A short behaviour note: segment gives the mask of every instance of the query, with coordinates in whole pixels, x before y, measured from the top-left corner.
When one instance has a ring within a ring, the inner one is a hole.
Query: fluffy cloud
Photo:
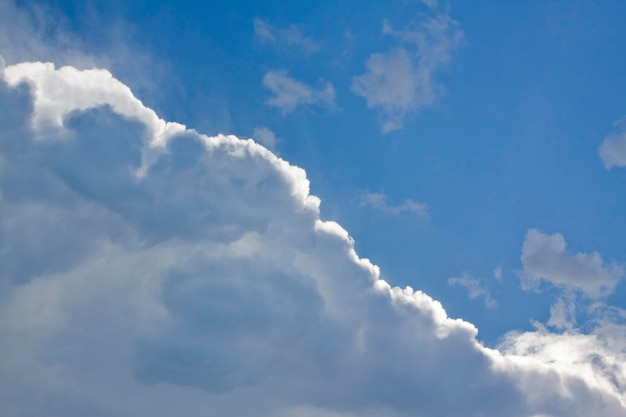
[[[484,347],[476,340],[477,330],[468,322],[449,318],[441,304],[419,291],[389,287],[372,263],[358,257],[348,233],[337,224],[319,219],[319,199],[311,195],[304,171],[287,163],[254,142],[230,136],[211,137],[162,121],[106,73],[34,63],[7,67],[0,89],[0,149],[0,374],[0,414],[11,416],[45,415],[50,416],[207,416],[429,416],[623,416],[626,411],[624,385],[616,372],[624,356],[614,356],[601,367],[551,364],[548,356],[524,351],[523,336],[511,337],[507,355]],[[70,92],[65,101],[46,80],[54,80]],[[585,345],[588,352],[598,351],[592,343]],[[597,354],[610,354],[612,345]]]
[[[260,43],[276,45],[282,47],[295,48],[307,55],[320,51],[320,44],[313,39],[304,35],[301,29],[296,25],[291,25],[285,28],[278,28],[259,18],[253,20],[254,31],[256,38]]]
[[[535,287],[542,279],[555,285],[580,291],[590,297],[600,297],[612,293],[618,282],[622,279],[624,271],[623,265],[616,264],[610,265],[605,265],[601,256],[596,252],[589,254],[582,253],[570,254],[566,252],[566,243],[562,235],[557,233],[551,235],[545,234],[536,229],[530,229],[527,233],[523,246],[521,260],[524,268],[520,275],[526,288]]]
[[[394,205],[389,204],[387,196],[383,193],[366,193],[361,198],[361,205],[367,207],[371,207],[393,215],[397,215],[403,213],[412,213],[419,217],[428,218],[428,206],[423,203],[416,202],[407,198],[402,204]]]
[[[607,169],[611,169],[613,167],[626,167],[626,131],[625,124],[626,120],[622,119],[616,123],[617,131],[605,138],[599,149],[599,155]]]
[[[289,76],[285,71],[273,70],[266,73],[263,79],[263,85],[275,95],[267,101],[268,105],[278,108],[285,114],[290,113],[298,107],[303,106],[315,105],[325,107],[335,107],[335,90],[331,83],[324,81],[320,81],[320,88],[316,89],[297,80]]]
[[[383,26],[383,33],[394,37],[399,40],[399,45],[388,52],[372,54],[368,60],[366,73],[353,79],[352,91],[365,98],[368,108],[380,109],[383,132],[388,132],[401,128],[407,115],[434,104],[443,89],[436,81],[436,74],[450,61],[452,54],[462,39],[464,33],[458,28],[458,23],[447,14],[434,11],[430,16],[420,21],[417,27],[398,31],[394,31],[386,20]],[[436,7],[435,1],[424,2],[431,7]]]

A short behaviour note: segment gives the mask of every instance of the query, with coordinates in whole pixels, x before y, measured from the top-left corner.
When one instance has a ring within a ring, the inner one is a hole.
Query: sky
[[[626,191],[626,3],[619,1],[532,1],[508,2],[415,0],[290,2],[286,1],[0,1],[0,413],[4,416],[171,416],[386,417],[489,416],[538,417],[626,416],[626,254],[624,250]]]

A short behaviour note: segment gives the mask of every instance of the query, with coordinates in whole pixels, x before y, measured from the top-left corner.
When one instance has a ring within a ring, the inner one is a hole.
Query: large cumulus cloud
[[[177,124],[166,123],[134,97],[130,90],[104,70],[79,71],[36,62],[6,67],[0,87],[0,362],[0,414],[10,416],[174,416],[424,416],[623,416],[626,411],[623,382],[591,367],[587,370],[550,365],[543,357],[529,355],[511,339],[506,355],[480,345],[474,325],[447,317],[441,304],[419,291],[389,287],[372,263],[357,256],[350,235],[336,223],[319,220],[319,199],[311,195],[304,171],[285,162],[255,142],[230,136],[207,137]]]

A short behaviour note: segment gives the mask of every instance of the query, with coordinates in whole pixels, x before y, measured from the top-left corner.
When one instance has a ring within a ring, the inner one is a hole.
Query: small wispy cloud
[[[256,127],[253,132],[252,137],[259,143],[271,150],[274,150],[276,146],[277,140],[276,134],[273,131],[266,127]]]
[[[599,148],[599,155],[603,162],[606,169],[609,170],[614,167],[626,167],[626,117],[625,117],[614,123],[615,131],[606,137]]]
[[[547,325],[551,326],[557,329],[561,329],[572,330],[576,322],[576,297],[573,292],[569,292],[559,298],[550,308],[550,317],[547,323]]]
[[[489,308],[494,308],[497,306],[497,302],[493,299],[489,290],[484,284],[483,282],[470,276],[466,272],[460,277],[448,278],[448,285],[452,287],[461,287],[468,291],[468,297],[471,299],[475,299],[482,298],[485,304]]]
[[[493,275],[496,280],[501,281],[503,277],[503,271],[501,266],[496,266],[498,267],[494,268]]]
[[[381,115],[383,132],[387,133],[401,128],[407,115],[435,104],[443,89],[436,81],[436,75],[451,59],[453,53],[463,37],[463,33],[458,23],[447,14],[435,11],[436,1],[424,1],[431,10],[431,15],[421,21],[414,27],[396,31],[386,19],[383,23],[383,33],[397,39],[399,43],[388,52],[371,54],[366,64],[367,70],[364,74],[353,78],[352,92],[365,98],[368,108],[378,109]]]
[[[523,270],[519,274],[524,289],[531,289],[536,287],[542,279],[556,286],[571,290],[578,290],[592,298],[597,298],[611,294],[617,284],[624,276],[624,265],[618,264],[606,265],[598,252],[569,254],[566,250],[566,242],[560,233],[546,234],[536,229],[529,229],[522,248],[521,260],[523,265]]]
[[[404,213],[411,213],[422,218],[428,218],[428,207],[426,204],[407,199],[402,203],[397,205],[389,204],[387,196],[383,193],[366,193],[361,198],[361,205],[374,208],[390,214],[397,215]]]
[[[267,105],[280,109],[284,115],[289,113],[301,106],[308,106],[312,105],[330,108],[334,107],[336,94],[332,84],[324,80],[320,80],[320,87],[316,89],[289,76],[286,71],[280,70],[267,71],[263,79],[263,85],[275,95],[266,101]]]
[[[255,37],[261,44],[271,44],[276,46],[285,48],[296,49],[307,55],[320,51],[320,44],[312,38],[304,35],[302,29],[297,25],[290,25],[284,28],[276,27],[264,20],[257,18],[253,21]]]

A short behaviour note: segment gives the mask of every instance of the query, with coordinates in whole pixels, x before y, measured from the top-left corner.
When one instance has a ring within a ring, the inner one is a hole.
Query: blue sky
[[[320,329],[310,324],[319,302],[333,307],[328,311],[358,311],[365,317],[391,317],[390,332],[410,329],[401,312],[389,312],[375,302],[337,302],[343,292],[362,293],[361,268],[388,283],[391,303],[410,303],[394,289],[409,286],[441,302],[448,316],[476,325],[479,343],[502,353],[552,363],[550,344],[585,350],[575,364],[585,368],[597,354],[615,361],[613,381],[626,381],[626,298],[624,241],[626,196],[626,34],[624,2],[552,1],[492,2],[398,0],[390,2],[184,1],[0,1],[0,53],[5,62],[2,112],[23,115],[4,118],[0,185],[7,215],[1,230],[7,242],[0,245],[1,273],[9,291],[1,312],[7,330],[32,289],[35,299],[47,274],[59,281],[55,294],[83,293],[74,284],[104,262],[114,273],[177,277],[148,285],[159,290],[156,305],[182,322],[162,333],[149,331],[157,314],[135,324],[143,338],[129,342],[143,360],[133,368],[139,382],[199,387],[210,392],[237,392],[231,397],[201,399],[220,410],[240,395],[235,386],[252,387],[269,374],[262,362],[221,381],[178,373],[167,362],[173,357],[204,358],[207,340],[221,339],[211,353],[240,344],[240,334],[301,325],[310,336],[299,340],[291,358],[327,356],[334,345],[315,344],[316,335],[340,335],[348,316],[319,317]],[[326,410],[329,416],[367,415],[385,410],[397,417],[415,405],[390,407],[385,396],[376,404],[345,405],[322,390],[311,398],[294,393],[303,402],[263,403],[268,415],[308,416]],[[487,408],[521,416],[584,415],[594,410],[568,404],[547,406],[516,399]],[[268,275],[258,288],[240,277],[189,296],[204,268],[225,276]],[[298,173],[277,163],[273,154],[304,170],[320,206],[285,189],[302,188]],[[235,251],[256,254],[240,262],[205,259],[199,253],[221,253],[236,243]],[[117,81],[98,79],[105,92],[94,93],[93,73],[60,72],[65,64],[77,71],[106,68]],[[110,324],[113,336],[128,341],[111,315],[103,318],[80,303],[59,311],[80,311]],[[247,312],[233,313],[216,294],[247,304],[260,321],[247,323]],[[74,356],[67,375],[69,386],[83,380],[84,364]],[[99,352],[78,329],[72,335],[86,357]],[[229,332],[200,318],[213,314],[244,330]],[[619,400],[615,416],[626,408],[625,386],[617,382],[610,394]],[[390,355],[421,343],[394,336]],[[222,137],[218,133],[256,140],[271,153]],[[443,403],[426,404],[421,412],[434,416],[450,413]],[[351,238],[332,226],[300,226],[311,218],[339,223]],[[251,159],[248,166],[223,149],[247,149]],[[61,333],[38,348],[64,351]],[[334,252],[352,245],[366,265]],[[131,180],[125,166],[141,167],[149,180]],[[68,259],[49,248],[60,232]],[[90,392],[72,410],[88,409],[98,396]],[[464,415],[483,415],[475,394]],[[56,69],[33,69],[20,62],[53,62]],[[284,266],[280,257],[298,247],[293,266]],[[28,409],[16,399],[10,415],[27,415]],[[310,272],[320,293],[299,281]],[[23,219],[25,201],[42,205]],[[44,410],[51,394],[43,389],[37,395]],[[269,304],[247,299],[246,286]],[[182,167],[214,166],[190,175]],[[415,386],[396,375],[386,383]],[[286,323],[280,314],[291,314],[304,322]],[[163,121],[180,124],[158,135]],[[88,223],[90,232],[65,234],[61,230],[77,230]],[[118,415],[148,409],[131,404]],[[172,398],[182,401],[197,395],[175,392]],[[277,291],[272,276],[289,278]],[[384,329],[384,318],[373,318],[371,327]],[[450,347],[453,357],[464,358],[467,351]],[[332,286],[320,275],[346,281]],[[241,358],[258,352],[245,344]],[[268,335],[275,350],[284,340]],[[117,412],[99,402],[103,415]],[[291,297],[305,307],[298,309],[285,300]],[[142,261],[162,257],[155,267]],[[320,242],[305,246],[312,233]],[[121,91],[124,84],[140,102]],[[273,311],[271,299],[286,309]],[[465,337],[471,330],[453,327]],[[385,391],[375,384],[364,390]],[[14,146],[17,137],[29,145]],[[144,133],[152,142],[137,141]]]

